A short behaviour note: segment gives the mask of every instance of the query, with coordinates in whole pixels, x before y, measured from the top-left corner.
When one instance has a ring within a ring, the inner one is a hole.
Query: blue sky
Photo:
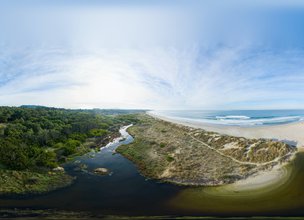
[[[299,1],[250,1],[185,1],[118,1],[78,1],[0,1],[0,105],[14,105],[31,104],[71,108],[139,108],[162,109],[281,109],[304,108],[304,5]]]

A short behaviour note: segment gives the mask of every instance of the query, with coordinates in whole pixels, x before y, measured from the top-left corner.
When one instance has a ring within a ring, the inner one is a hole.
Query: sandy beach
[[[156,118],[174,123],[195,128],[200,128],[205,130],[233,136],[249,138],[260,138],[273,139],[285,142],[296,146],[300,152],[304,150],[304,122],[300,122],[281,125],[250,127],[228,126],[224,126],[208,124],[203,123],[193,120],[174,118],[161,116],[153,113],[152,112],[148,112],[149,115]],[[247,178],[225,186],[224,189],[230,191],[245,191],[263,188],[270,186],[279,184],[283,184],[288,178],[290,174],[284,166],[284,165],[274,167],[272,170],[266,171],[261,171],[252,176]]]
[[[287,143],[296,146],[302,150],[304,147],[304,122],[299,122],[281,125],[264,126],[254,127],[225,126],[209,124],[207,124],[197,121],[189,119],[183,119],[167,117],[158,115],[151,112],[148,112],[149,115],[160,119],[174,123],[180,124],[191,127],[204,129],[205,130],[233,136],[249,138],[258,138],[273,139],[286,142]]]

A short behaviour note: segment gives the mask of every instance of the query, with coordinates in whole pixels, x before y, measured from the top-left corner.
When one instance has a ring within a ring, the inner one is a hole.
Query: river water
[[[90,153],[75,159],[75,161],[66,165],[65,168],[68,173],[78,178],[72,186],[42,195],[22,197],[0,198],[0,208],[9,208],[52,209],[70,211],[84,211],[92,213],[107,215],[107,214],[124,215],[197,215],[236,216],[240,215],[285,216],[304,216],[304,153],[299,153],[294,161],[286,167],[290,175],[281,182],[278,187],[270,186],[259,190],[245,191],[223,191],[221,187],[181,187],[148,179],[140,175],[135,165],[127,159],[120,155],[114,153],[115,149],[122,144],[129,144],[134,140],[126,131],[126,127],[119,130],[124,139],[117,139],[112,143],[103,148],[97,153]],[[107,167],[110,171],[110,175],[103,176],[95,175],[92,171],[99,167]],[[85,164],[87,167],[85,171],[78,170],[79,164]]]

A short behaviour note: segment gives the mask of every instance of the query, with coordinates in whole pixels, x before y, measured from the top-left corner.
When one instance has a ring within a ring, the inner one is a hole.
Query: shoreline
[[[271,170],[261,170],[254,174],[230,184],[226,184],[218,186],[225,191],[233,191],[237,192],[242,191],[249,191],[269,187],[269,186],[278,184],[281,185],[285,183],[290,175],[291,171],[287,167],[288,164],[295,159],[297,152],[304,152],[304,138],[297,134],[300,134],[302,129],[304,134],[304,123],[302,122],[293,123],[289,124],[258,127],[246,127],[228,126],[212,125],[199,122],[195,122],[186,120],[179,120],[175,118],[166,117],[151,113],[152,112],[147,112],[146,114],[154,118],[172,123],[194,128],[198,128],[231,136],[257,139],[262,138],[275,140],[287,142],[294,141],[287,138],[292,134],[298,133],[293,137],[296,137],[297,145],[296,143],[297,150],[291,157],[288,162],[285,162],[279,165],[274,166]],[[259,135],[266,130],[270,130],[270,132],[267,132],[263,135]],[[286,130],[290,131],[286,133]],[[297,129],[292,128],[296,127]],[[283,135],[287,135],[284,137]],[[284,138],[277,138],[282,137]]]
[[[285,166],[288,164],[284,164],[273,167],[271,170],[267,171],[261,171],[245,179],[240,180],[232,184],[229,184],[223,187],[228,190],[239,191],[246,191],[269,187],[275,184],[277,188],[277,184],[282,185],[287,181],[289,176],[291,172]]]
[[[237,192],[246,191],[250,191],[260,189],[269,188],[270,186],[274,186],[269,190],[273,190],[273,189],[285,184],[288,180],[291,175],[292,171],[288,166],[291,162],[295,160],[297,153],[296,151],[292,156],[289,161],[275,166],[270,170],[264,171],[266,170],[259,171],[256,173],[247,177],[247,178],[239,180],[231,184],[223,185],[222,187],[226,190]]]
[[[118,148],[117,152],[120,153],[138,166],[141,173],[150,178],[172,183],[176,185],[199,186],[226,186],[253,177],[260,176],[263,172],[266,175],[277,165],[281,167],[292,159],[297,151],[294,149],[287,150],[287,146],[282,143],[263,140],[261,144],[258,139],[247,142],[246,139],[232,137],[230,136],[213,134],[201,129],[196,131],[190,127],[152,117],[147,114],[141,118],[142,123],[134,127],[129,131],[131,135],[137,137],[133,144]],[[258,142],[261,150],[267,145],[272,150],[273,154],[265,157],[258,152],[256,156],[252,155],[254,144]],[[243,149],[247,143],[251,147],[245,151],[247,159],[239,158],[239,155],[243,153]],[[221,143],[237,143],[236,146],[226,149],[222,147]],[[259,183],[261,179],[265,181],[265,178],[255,178],[250,180]],[[267,179],[272,181],[275,177],[280,176],[275,173],[271,179],[269,175]],[[276,151],[278,146],[281,146],[283,151]],[[208,145],[209,141],[212,146]],[[195,166],[195,170],[191,169]]]
[[[31,196],[47,194],[61,189],[69,187],[74,184],[77,177],[65,171],[65,165],[71,163],[77,159],[77,157],[82,157],[91,153],[93,149],[95,153],[98,152],[112,144],[120,142],[124,137],[121,131],[123,132],[134,124],[131,124],[120,127],[119,131],[113,132],[104,139],[100,147],[92,148],[89,145],[85,147],[85,151],[76,153],[67,157],[67,161],[58,165],[58,167],[64,167],[63,171],[55,171],[52,169],[45,170],[40,172],[33,170],[18,170],[0,169],[0,198],[6,198]],[[7,182],[12,182],[8,186]],[[103,143],[107,140],[106,144]],[[29,183],[26,184],[27,180]]]
[[[304,122],[296,122],[285,124],[265,126],[251,127],[246,127],[223,125],[219,125],[209,124],[189,119],[181,119],[155,114],[151,112],[146,112],[149,116],[166,121],[173,123],[182,125],[194,128],[198,128],[231,136],[248,138],[253,139],[259,139],[261,138],[266,139],[270,139],[283,142],[295,146],[299,149],[304,149],[304,132]]]

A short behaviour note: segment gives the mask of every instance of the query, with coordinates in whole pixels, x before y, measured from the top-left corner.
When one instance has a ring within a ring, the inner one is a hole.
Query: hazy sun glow
[[[213,2],[196,3],[191,1],[172,4],[159,1],[142,3],[134,1],[129,5],[116,1],[101,4],[94,1],[77,2],[69,1],[65,4],[56,1],[48,4],[31,3],[22,5],[8,4],[0,6],[0,105],[14,105],[31,104],[72,108],[141,108],[164,109],[249,109],[272,108],[304,108],[304,40],[303,36],[304,8],[301,3],[260,3],[246,5],[236,1],[228,1],[220,6]]]

